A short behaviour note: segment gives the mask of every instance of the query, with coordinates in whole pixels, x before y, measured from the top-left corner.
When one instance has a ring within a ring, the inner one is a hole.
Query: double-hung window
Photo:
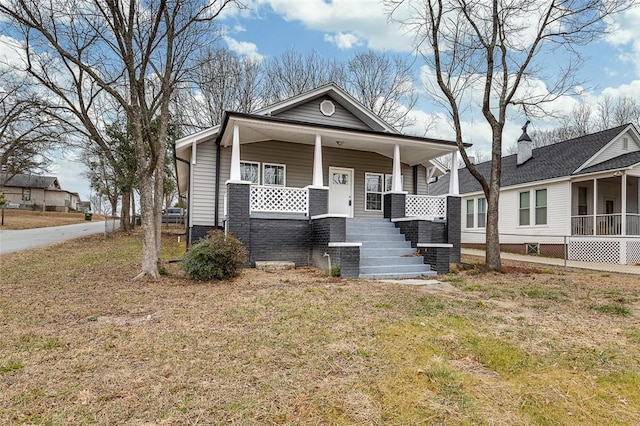
[[[525,192],[520,192],[519,197],[519,226],[526,226],[530,225],[530,195],[529,190]]]
[[[370,211],[382,211],[383,176],[385,175],[378,173],[365,173],[365,210]]]
[[[280,186],[286,186],[285,177],[285,165],[279,164],[263,163],[263,185]]]
[[[541,189],[537,190],[519,192],[519,226],[528,226],[532,224],[532,218],[535,225],[547,225],[547,189]],[[534,208],[532,214],[532,207]]]
[[[486,198],[479,198],[477,201],[477,227],[480,228],[484,228],[486,227],[486,223],[487,203]]]
[[[255,184],[260,184],[260,163],[254,162],[245,161],[240,163],[241,179],[243,181],[249,181]]]
[[[466,227],[469,228],[473,228],[474,226],[474,208],[475,200],[473,199],[469,199],[471,200],[467,200],[466,204],[467,208],[466,213]]]
[[[547,189],[542,189],[540,190],[536,190],[535,193],[536,208],[535,209],[535,225],[547,225]]]

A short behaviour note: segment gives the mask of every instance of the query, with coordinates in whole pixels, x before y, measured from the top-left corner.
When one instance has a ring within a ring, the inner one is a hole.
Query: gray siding
[[[310,145],[275,141],[241,144],[241,160],[264,163],[286,164],[286,187],[304,187],[312,184],[313,156],[314,147]],[[330,166],[354,169],[354,217],[382,217],[382,212],[364,211],[365,192],[364,187],[365,172],[388,174],[392,173],[392,159],[375,153],[336,148],[323,147],[323,184],[328,187],[328,171]],[[212,141],[198,145],[197,151],[197,163],[193,170],[194,175],[193,194],[193,207],[192,225],[214,226],[215,160],[215,145]],[[220,226],[224,217],[224,195],[226,191],[225,181],[229,180],[231,149],[223,147],[221,153],[219,213]],[[413,171],[411,166],[402,163],[403,189],[413,194]],[[419,166],[418,188],[421,194],[426,194],[424,172],[424,168]]]
[[[277,114],[278,118],[337,126],[367,130],[371,130],[371,128],[334,100],[328,96],[324,96],[310,101],[294,108]],[[320,111],[320,103],[324,100],[328,100],[332,101],[336,109],[335,113],[329,117],[323,115]]]
[[[212,140],[198,145],[196,149],[196,164],[192,165],[193,181],[190,189],[191,197],[192,221],[191,225],[215,226],[214,216],[215,198],[215,144]]]

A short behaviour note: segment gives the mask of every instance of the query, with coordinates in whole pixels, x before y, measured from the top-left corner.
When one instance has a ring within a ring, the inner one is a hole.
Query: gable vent
[[[320,110],[323,115],[328,116],[332,116],[335,112],[336,108],[333,102],[329,100],[325,100],[320,103]]]

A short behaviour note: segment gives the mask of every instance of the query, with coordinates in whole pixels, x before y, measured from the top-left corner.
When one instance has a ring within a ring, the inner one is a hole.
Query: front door
[[[336,214],[346,214],[350,217],[353,217],[353,177],[354,173],[353,169],[329,167],[329,213]]]

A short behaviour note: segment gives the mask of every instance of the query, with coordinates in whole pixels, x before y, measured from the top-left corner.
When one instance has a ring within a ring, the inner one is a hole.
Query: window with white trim
[[[365,173],[365,211],[382,211],[382,204],[383,182],[384,175],[379,173]]]
[[[530,195],[529,190],[525,192],[519,192],[519,226],[526,226],[530,225]]]
[[[240,163],[241,181],[249,181],[255,184],[260,184],[260,163],[258,162],[243,161]]]
[[[519,226],[528,226],[533,224],[538,225],[547,225],[547,188],[535,190],[519,192]]]
[[[477,227],[480,228],[485,228],[486,226],[486,221],[487,205],[486,198],[478,198],[477,201]]]
[[[31,189],[29,188],[23,188],[22,191],[22,200],[25,201],[30,201],[31,199]]]
[[[473,199],[469,199],[471,200],[467,200],[466,204],[467,208],[466,215],[466,227],[469,228],[473,228],[474,226],[474,208],[475,200]]]
[[[284,164],[279,164],[263,163],[263,185],[280,186],[285,186],[286,184],[285,178],[286,172],[286,168]]]
[[[535,225],[547,225],[547,190],[545,189],[535,190],[536,197],[535,200],[536,201],[535,214]]]

